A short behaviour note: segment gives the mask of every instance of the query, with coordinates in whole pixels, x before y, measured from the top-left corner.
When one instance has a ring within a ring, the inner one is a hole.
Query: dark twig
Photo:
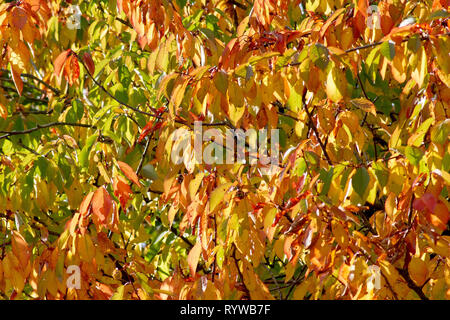
[[[74,123],[66,122],[53,122],[42,125],[38,124],[37,123],[36,127],[20,131],[0,131],[0,133],[5,134],[1,136],[0,135],[0,140],[4,139],[11,136],[28,134],[38,130],[52,127],[61,126],[83,127],[96,129],[96,127],[89,124]]]
[[[308,109],[308,105],[307,105],[305,100],[306,92],[306,87],[305,89],[302,96],[302,102],[305,108],[309,121],[317,139],[320,145],[326,159],[329,165],[332,165],[332,162],[326,150],[326,148],[321,139],[320,138],[319,133],[314,123],[313,122],[311,114]]]

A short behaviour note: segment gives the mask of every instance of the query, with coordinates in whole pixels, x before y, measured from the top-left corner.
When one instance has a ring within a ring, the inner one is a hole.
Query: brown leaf
[[[374,104],[370,101],[366,99],[362,98],[358,98],[356,99],[352,99],[351,102],[353,105],[363,110],[364,111],[369,113],[369,112],[376,116],[376,108]]]
[[[10,18],[10,22],[13,27],[17,29],[22,30],[24,27],[27,21],[27,15],[24,9],[19,7],[14,7],[11,13]]]
[[[83,59],[83,61],[88,70],[91,75],[94,75],[95,71],[95,65],[93,60],[90,54],[91,53],[85,52],[82,59]]]

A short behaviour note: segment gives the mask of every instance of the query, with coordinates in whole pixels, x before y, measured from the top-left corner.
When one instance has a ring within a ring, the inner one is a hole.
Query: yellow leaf
[[[341,223],[334,221],[332,221],[332,230],[334,237],[335,235],[336,240],[341,247],[345,249],[346,247],[347,249],[349,239],[348,237],[348,233],[344,228]]]
[[[425,281],[427,280],[428,276],[428,270],[426,262],[417,257],[413,257],[410,262],[408,268],[409,273],[412,280],[414,280],[418,286],[422,286]]]
[[[211,193],[209,203],[209,211],[213,213],[214,210],[223,199],[226,191],[232,186],[232,182],[230,182],[218,186],[215,190]]]
[[[328,98],[334,102],[338,102],[344,97],[346,90],[346,83],[344,75],[335,64],[330,69],[327,76],[326,85],[326,91]]]
[[[311,283],[310,279],[313,279],[311,278],[307,278],[309,279],[305,279],[299,286],[298,285],[294,292],[293,297],[294,300],[303,300],[303,299],[307,292],[309,288]]]
[[[425,78],[427,74],[427,58],[426,54],[425,49],[422,45],[421,47],[417,54],[418,54],[419,58],[418,59],[418,64],[414,70],[412,71],[411,76],[418,85],[419,88],[421,88],[424,82]]]
[[[191,199],[194,199],[195,195],[196,194],[205,174],[206,173],[200,172],[202,173],[197,174],[194,179],[190,181],[188,189],[189,189],[189,195]]]

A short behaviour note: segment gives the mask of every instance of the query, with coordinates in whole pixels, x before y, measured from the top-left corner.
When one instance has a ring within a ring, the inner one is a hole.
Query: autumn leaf
[[[80,210],[81,215],[86,216],[89,212],[89,208],[91,204],[92,198],[94,196],[94,192],[89,192],[85,198],[84,198],[82,203],[81,201]]]
[[[373,114],[375,117],[376,115],[376,108],[374,104],[370,101],[366,99],[362,98],[358,98],[356,99],[352,99],[350,102],[357,107],[364,111]]]
[[[196,271],[202,248],[201,246],[201,242],[197,241],[195,245],[193,246],[189,252],[187,259],[187,260],[189,267],[190,272],[193,277],[196,275]]]
[[[60,77],[65,64],[67,59],[72,54],[72,50],[70,49],[64,51],[55,59],[54,64],[54,72],[57,77]]]
[[[55,0],[2,1],[0,9],[0,298],[17,300],[171,300],[270,300],[274,299],[345,300],[449,300],[447,261],[450,257],[449,214],[450,163],[449,149],[450,59],[449,17],[447,1],[437,0],[426,3],[358,0],[347,2],[318,0],[192,1],[98,1],[72,7]]]
[[[93,60],[89,52],[85,52],[83,55],[82,59],[88,70],[91,75],[94,75],[95,73],[95,65]]]
[[[130,186],[126,180],[122,177],[120,176],[116,176],[113,181],[113,185],[114,195],[119,198],[120,203],[124,211],[125,209],[126,211],[126,205],[129,199],[132,192]]]
[[[19,7],[14,7],[11,12],[10,18],[10,22],[13,27],[17,29],[22,30],[27,22],[27,14],[23,8]]]
[[[138,176],[136,174],[131,167],[127,164],[121,161],[117,161],[117,163],[119,167],[126,177],[136,184],[139,187],[141,187]]]
[[[150,120],[142,129],[141,133],[138,138],[138,142],[140,143],[146,136],[152,132],[154,122],[152,121],[154,120]]]
[[[98,226],[105,224],[107,220],[110,216],[112,212],[113,208],[113,202],[111,197],[104,187],[99,187],[94,193],[92,199],[92,210],[94,219],[94,223]]]
[[[24,238],[19,232],[15,231],[13,231],[12,236],[12,249],[15,256],[16,256],[20,263],[22,270],[25,269],[25,268],[29,261],[30,255],[31,253],[28,245]]]

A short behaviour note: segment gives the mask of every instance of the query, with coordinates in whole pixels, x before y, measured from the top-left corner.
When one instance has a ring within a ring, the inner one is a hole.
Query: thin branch
[[[329,165],[332,165],[332,162],[326,150],[326,148],[321,139],[320,138],[319,133],[314,123],[313,122],[311,114],[308,109],[308,105],[307,105],[305,100],[306,92],[306,87],[305,89],[302,96],[302,102],[305,108],[309,121],[317,139],[320,145],[326,159]]]
[[[42,125],[38,124],[37,123],[36,127],[20,131],[0,131],[0,133],[5,135],[0,136],[0,140],[4,139],[11,136],[28,134],[41,129],[50,128],[48,127],[64,126],[83,127],[96,129],[96,127],[88,124],[75,123],[65,122],[53,122]]]
[[[78,60],[83,66],[85,70],[88,75],[96,85],[106,93],[110,97],[121,105],[126,107],[127,108],[139,113],[154,117],[158,117],[155,114],[143,111],[133,107],[123,102],[118,99],[112,94],[100,83],[96,80],[90,72],[89,70],[82,59],[76,54],[75,55]]]
[[[24,77],[32,79],[38,82],[46,87],[52,91],[57,95],[59,96],[61,94],[60,90],[57,89],[53,87],[49,84],[35,76],[31,74],[26,73],[22,73],[20,77]],[[1,72],[10,72],[10,70],[4,69],[0,69]]]
[[[118,17],[116,17],[116,20],[120,22],[126,26],[132,29],[133,29],[133,27],[130,22],[129,22]]]
[[[247,10],[247,7],[244,5],[234,0],[229,0],[229,3],[235,5],[237,7],[238,7],[243,10]]]
[[[345,53],[349,53],[355,51],[363,49],[371,48],[382,44],[384,42],[382,41],[378,41],[380,42],[371,43],[361,46],[352,48],[345,51]]]
[[[407,284],[409,288],[413,290],[419,296],[421,300],[429,300],[429,299],[423,292],[421,288],[422,287],[417,286],[411,278],[407,269],[405,269],[397,268],[397,270],[402,277],[403,277]]]
[[[239,263],[238,265],[239,260],[236,257],[236,252],[237,248],[235,244],[233,243],[234,250],[233,251],[233,255],[232,257],[235,263],[236,268],[238,272],[240,278],[242,282],[242,284],[247,295],[250,299],[250,292],[246,285],[244,281],[244,278],[242,273],[239,267]]]
[[[183,235],[179,234],[178,230],[175,227],[171,226],[170,227],[170,231],[173,233],[182,240],[191,248],[195,245],[189,240],[185,237]],[[155,216],[155,219],[162,224],[163,224],[161,218],[157,216]]]
[[[152,134],[147,140],[144,150],[143,154],[142,155],[138,166],[136,170],[136,175],[139,175],[139,173],[141,170],[143,166],[144,160],[146,156],[147,152],[148,151],[151,140]],[[153,135],[153,132],[152,133]]]

